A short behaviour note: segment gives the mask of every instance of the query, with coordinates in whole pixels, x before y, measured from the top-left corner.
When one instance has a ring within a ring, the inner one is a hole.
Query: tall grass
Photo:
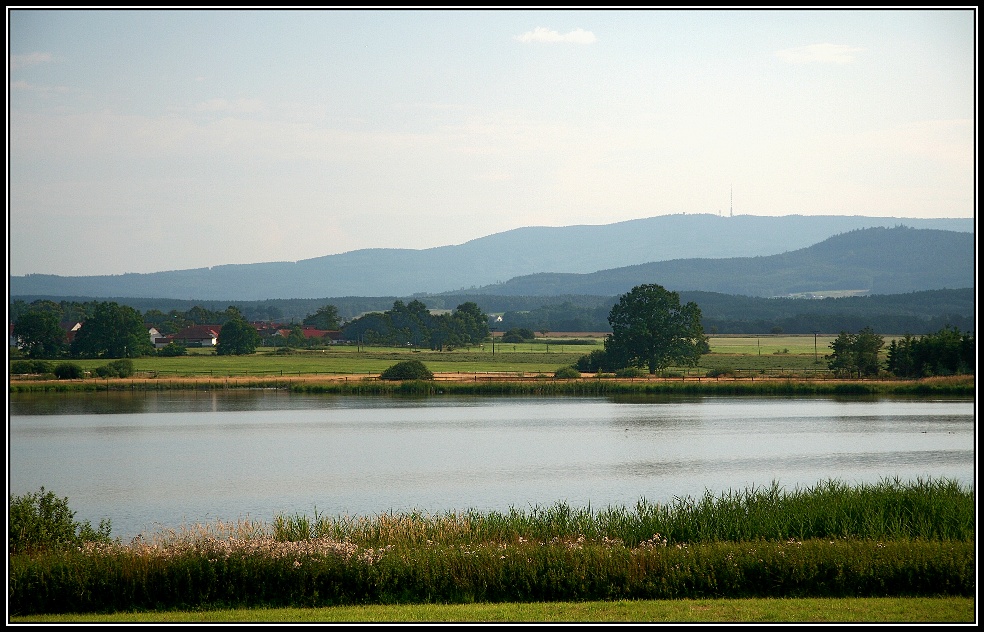
[[[774,482],[769,486],[730,491],[716,497],[708,491],[702,498],[682,497],[664,505],[641,500],[631,509],[621,506],[600,509],[570,507],[565,503],[523,511],[513,508],[506,512],[463,511],[431,515],[414,512],[399,514],[387,513],[374,517],[277,515],[272,536],[281,541],[326,537],[369,547],[435,544],[454,546],[493,542],[497,543],[575,541],[580,537],[592,542],[618,541],[632,548],[646,542],[663,545],[798,539],[884,539],[967,540],[975,533],[973,492],[948,479],[920,479],[909,483],[887,479],[878,483],[852,486],[833,480],[787,491]]]
[[[561,504],[529,511],[383,514],[375,517],[278,516],[271,527],[249,521],[173,530],[125,544],[88,543],[76,549],[9,555],[8,602],[10,614],[259,607],[310,607],[346,604],[511,602],[730,597],[969,596],[975,592],[974,492],[942,479],[904,484],[895,480],[852,488],[832,480],[788,493],[773,485],[698,499],[681,498],[663,506],[641,501],[634,508],[580,509]]]

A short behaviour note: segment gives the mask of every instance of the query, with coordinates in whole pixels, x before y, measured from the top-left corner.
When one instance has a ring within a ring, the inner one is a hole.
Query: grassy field
[[[215,356],[212,349],[192,349],[183,357],[145,357],[134,359],[134,369],[144,377],[150,374],[160,377],[199,376],[218,377],[231,376],[364,375],[377,374],[399,361],[411,358],[420,360],[434,373],[462,373],[493,372],[520,375],[553,374],[558,368],[574,364],[581,356],[604,347],[601,334],[584,334],[572,339],[591,343],[573,345],[571,336],[542,338],[533,343],[499,343],[449,351],[437,351],[387,347],[363,347],[340,345],[318,350],[294,349],[288,351],[266,347],[249,356]],[[710,341],[711,353],[703,356],[697,367],[679,367],[673,370],[691,375],[702,375],[709,370],[729,369],[738,371],[805,372],[826,371],[825,355],[834,336],[819,336],[814,347],[814,336],[805,336],[711,336]],[[106,360],[72,360],[87,371],[105,364]]]
[[[391,623],[456,622],[470,623],[497,622],[563,622],[604,623],[613,622],[694,623],[799,622],[808,623],[974,623],[976,613],[974,599],[967,597],[942,597],[938,598],[846,598],[626,600],[545,603],[380,605],[296,608],[219,609],[215,610],[10,617],[9,623],[79,623],[83,624],[104,623]]]

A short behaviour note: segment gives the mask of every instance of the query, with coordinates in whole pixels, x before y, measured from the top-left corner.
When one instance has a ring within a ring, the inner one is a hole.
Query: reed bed
[[[510,544],[524,542],[556,543],[577,540],[596,542],[619,542],[628,548],[659,541],[665,545],[737,542],[848,538],[870,540],[968,540],[974,538],[974,493],[947,479],[918,479],[910,483],[888,478],[876,484],[849,485],[833,480],[787,491],[774,482],[769,486],[728,491],[716,497],[709,491],[701,498],[679,497],[664,505],[641,500],[631,510],[621,505],[602,509],[572,507],[565,503],[523,511],[513,508],[506,512],[453,512],[431,515],[418,512],[381,514],[377,517],[306,515],[277,516],[271,533],[276,540],[291,541],[322,537],[353,542],[363,546],[471,545],[478,543]]]
[[[562,504],[526,511],[383,514],[375,517],[277,516],[272,525],[249,521],[187,526],[124,543],[90,544],[77,549],[9,556],[8,610],[13,615],[243,607],[305,607],[352,604],[511,602],[732,597],[971,596],[975,593],[974,492],[948,480],[888,481],[853,488],[832,480],[787,493],[776,485],[699,498],[678,498],[665,506],[641,501],[633,508],[579,509]]]

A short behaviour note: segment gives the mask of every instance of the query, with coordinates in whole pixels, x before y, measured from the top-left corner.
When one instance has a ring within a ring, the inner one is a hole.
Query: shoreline
[[[545,376],[518,376],[514,373],[480,372],[436,373],[433,380],[386,381],[379,379],[378,374],[306,375],[275,377],[243,376],[93,378],[74,380],[45,380],[17,379],[8,381],[8,393],[56,393],[113,391],[273,389],[297,392],[335,394],[404,394],[427,395],[464,394],[590,395],[622,394],[655,394],[800,395],[804,394],[831,395],[941,395],[974,396],[976,392],[975,376],[969,375],[912,379],[847,379],[764,376],[735,377],[731,376],[646,377],[624,378],[591,376],[561,379]]]

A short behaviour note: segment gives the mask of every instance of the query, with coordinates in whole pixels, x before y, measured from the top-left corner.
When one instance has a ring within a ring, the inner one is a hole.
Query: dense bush
[[[174,342],[171,342],[157,351],[157,356],[168,357],[175,357],[188,355],[187,348],[185,345],[179,344]]]
[[[433,374],[420,360],[409,360],[402,361],[388,368],[381,373],[380,379],[385,380],[433,380]]]
[[[81,366],[75,363],[63,362],[54,367],[53,372],[58,379],[80,379],[84,376],[84,372]]]
[[[710,369],[706,372],[706,377],[717,377],[734,376],[734,369],[723,367]]]
[[[505,332],[500,341],[504,343],[521,343],[526,341],[535,339],[535,334],[532,330],[525,328],[512,328]]]
[[[100,522],[98,529],[93,529],[89,521],[79,522],[74,521],[75,512],[69,509],[67,497],[60,499],[42,486],[39,491],[11,498],[9,512],[9,529],[8,550],[10,554],[28,553],[79,546],[86,542],[95,542],[110,543],[111,522],[107,519]]]
[[[605,351],[600,349],[596,349],[585,355],[582,355],[576,362],[574,366],[579,371],[592,373],[612,370],[608,357]]]
[[[641,368],[637,367],[625,367],[615,371],[615,376],[621,378],[634,378],[645,377],[649,375],[648,372]]]
[[[581,376],[580,372],[573,367],[569,366],[565,367],[561,367],[554,373],[554,377],[560,379],[571,379],[580,378]]]
[[[10,374],[17,375],[35,374],[40,375],[53,373],[53,366],[50,362],[42,360],[17,360],[10,363]]]
[[[109,378],[124,378],[132,376],[134,372],[134,366],[133,361],[127,358],[113,361],[101,366],[97,367],[94,371],[98,377]]]

